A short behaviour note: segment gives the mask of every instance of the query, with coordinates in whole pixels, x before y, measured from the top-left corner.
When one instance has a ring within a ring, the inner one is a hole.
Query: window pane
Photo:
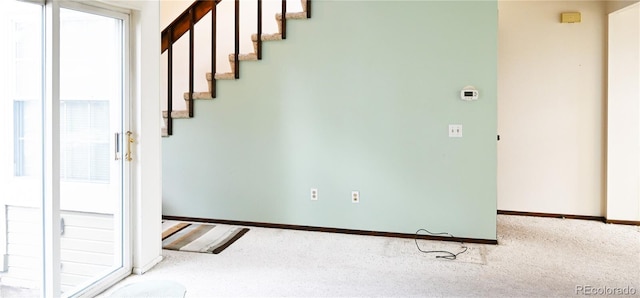
[[[110,134],[109,103],[101,100],[67,100],[61,102],[61,179],[79,182],[109,182],[110,177],[109,166],[109,148]]]
[[[90,154],[91,165],[90,169],[91,171],[89,179],[92,181],[104,181],[108,182],[110,173],[109,162],[109,143],[96,143],[90,144],[91,148]]]

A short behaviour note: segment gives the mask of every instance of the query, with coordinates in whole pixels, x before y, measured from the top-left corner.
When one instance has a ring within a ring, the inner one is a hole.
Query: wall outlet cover
[[[463,136],[462,133],[462,127],[464,127],[460,124],[450,124],[449,126],[448,133],[449,137],[454,138],[460,138]]]
[[[352,191],[351,197],[352,203],[358,203],[360,202],[360,198],[359,191]]]

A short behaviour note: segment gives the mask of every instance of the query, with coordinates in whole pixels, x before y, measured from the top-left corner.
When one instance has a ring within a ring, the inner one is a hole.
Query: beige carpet
[[[126,285],[113,292],[110,297],[114,298],[181,298],[185,296],[186,289],[182,285],[172,281],[166,280],[151,280],[147,281],[143,281]]]
[[[640,227],[613,225],[591,221],[498,215],[498,245],[467,244],[471,253],[460,255],[457,261],[436,259],[434,254],[419,253],[413,239],[404,239],[258,228],[254,228],[221,255],[198,254],[164,250],[165,260],[144,275],[127,278],[103,295],[127,284],[146,280],[169,279],[184,285],[187,291],[186,297],[291,296],[348,296],[352,297],[407,296],[447,296],[521,297],[574,296],[581,289],[604,290],[634,288],[640,294]],[[429,248],[457,251],[460,247],[459,243],[432,241],[419,241]]]

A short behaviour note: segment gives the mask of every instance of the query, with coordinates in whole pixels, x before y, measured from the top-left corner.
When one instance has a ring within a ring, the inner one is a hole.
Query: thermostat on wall
[[[470,101],[478,99],[479,95],[478,91],[472,86],[466,86],[461,90],[460,95],[462,100]]]

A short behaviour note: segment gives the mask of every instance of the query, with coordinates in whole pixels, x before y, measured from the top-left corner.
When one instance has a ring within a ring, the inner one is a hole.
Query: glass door
[[[91,296],[131,273],[129,206],[129,164],[127,160],[129,111],[128,64],[128,14],[100,3],[52,0],[0,0],[0,33],[3,37],[0,49],[0,182],[0,297],[69,296]]]
[[[77,3],[65,3],[60,9],[60,95],[59,99],[60,121],[60,216],[61,223],[60,244],[60,277],[61,289],[65,296],[80,293],[86,288],[111,275],[130,267],[127,257],[128,243],[124,229],[127,220],[128,184],[128,165],[126,161],[127,121],[126,112],[128,94],[126,83],[126,39],[127,15]]]

